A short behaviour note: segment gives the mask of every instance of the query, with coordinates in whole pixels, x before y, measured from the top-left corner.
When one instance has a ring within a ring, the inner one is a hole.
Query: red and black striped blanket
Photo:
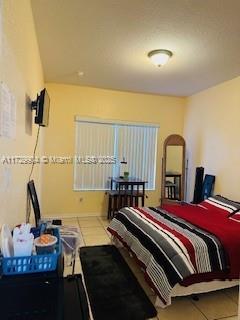
[[[194,223],[194,213],[188,222],[185,218],[178,217],[182,214],[175,215],[166,211],[166,210],[154,208],[122,208],[117,215],[111,222],[108,229],[113,235],[123,242],[134,254],[144,267],[147,277],[153,285],[155,290],[165,305],[170,304],[171,298],[171,291],[174,286],[190,276],[196,274],[203,274],[213,272],[229,270],[230,263],[229,256],[226,252],[226,248],[222,244],[223,239],[219,238],[213,230],[209,231],[205,224],[203,229],[199,222],[203,217],[199,219],[199,212],[197,216],[198,223]],[[204,217],[205,221],[209,218],[204,211]],[[216,223],[216,229],[219,229],[219,223]],[[203,209],[197,209],[202,213]],[[210,221],[211,226],[215,224]],[[214,226],[209,229],[215,229]]]

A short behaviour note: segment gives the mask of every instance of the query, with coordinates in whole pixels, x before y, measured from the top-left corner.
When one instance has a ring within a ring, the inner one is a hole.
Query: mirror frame
[[[185,181],[185,141],[183,137],[177,134],[172,134],[167,137],[164,142],[163,148],[162,169],[161,191],[161,204],[168,203],[173,203],[173,204],[178,202],[178,200],[173,200],[166,198],[165,194],[165,190],[166,170],[167,146],[182,146],[182,167],[181,188],[181,192],[179,201],[183,201],[184,200],[184,196],[185,190],[184,191]]]

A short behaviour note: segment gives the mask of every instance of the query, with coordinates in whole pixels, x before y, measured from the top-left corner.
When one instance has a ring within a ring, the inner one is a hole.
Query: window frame
[[[158,134],[159,124],[154,123],[132,122],[128,121],[114,120],[94,118],[88,118],[77,116],[74,117],[75,127],[75,149],[74,151],[75,157],[80,156],[76,154],[78,146],[79,141],[79,137],[77,132],[77,128],[78,122],[91,123],[106,124],[110,125],[114,127],[115,125],[114,131],[119,130],[118,126],[130,126],[143,128],[144,127],[148,127],[156,129],[155,133],[154,154],[154,163],[152,185],[151,189],[146,183],[146,190],[151,191],[156,190],[156,172],[157,162]],[[88,191],[106,191],[110,190],[110,181],[108,188],[98,188],[90,189],[88,188],[82,189],[78,186],[77,188],[76,184],[77,170],[77,165],[75,160],[73,166],[73,191],[81,191],[79,192]],[[118,145],[115,140],[120,138],[115,133],[114,135],[114,155],[112,156],[117,157],[118,155]],[[112,169],[112,173],[118,171],[117,164]]]

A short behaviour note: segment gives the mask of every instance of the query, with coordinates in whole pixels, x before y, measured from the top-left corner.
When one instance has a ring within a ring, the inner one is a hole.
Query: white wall
[[[195,178],[195,168],[202,165],[205,169],[205,173],[216,175],[215,194],[221,194],[227,197],[240,201],[240,113],[240,76],[230,81],[225,82],[217,86],[208,89],[192,96],[187,99],[187,106],[185,118],[184,135],[186,140],[187,156],[189,163],[188,186],[188,200],[192,200],[192,196]]]

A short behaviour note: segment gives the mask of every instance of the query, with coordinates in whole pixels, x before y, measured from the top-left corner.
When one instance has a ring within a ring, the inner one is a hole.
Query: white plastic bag
[[[13,242],[14,252],[14,256],[29,256],[32,254],[34,237],[32,233],[30,233],[31,225],[29,224],[21,224],[21,226],[19,227],[14,228],[13,235]]]

